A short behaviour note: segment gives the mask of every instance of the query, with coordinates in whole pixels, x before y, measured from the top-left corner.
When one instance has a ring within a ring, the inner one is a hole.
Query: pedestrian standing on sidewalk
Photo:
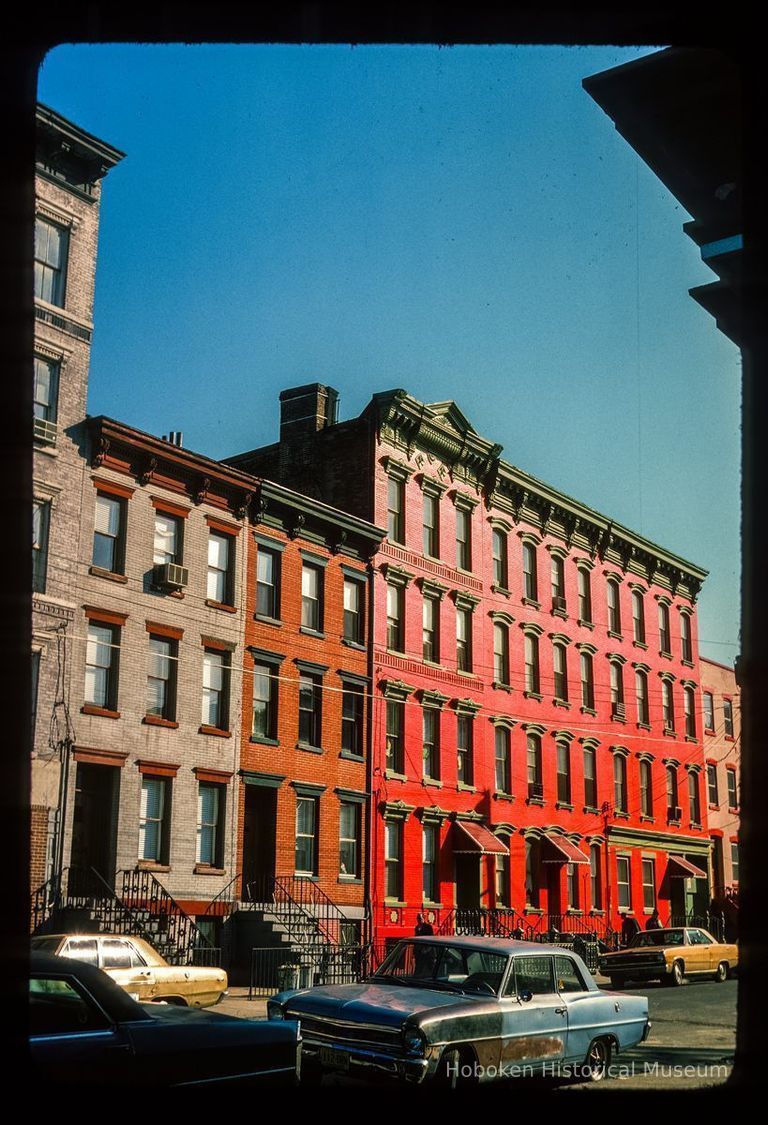
[[[658,909],[655,907],[652,914],[649,918],[646,924],[646,930],[658,930],[663,928],[659,918]]]
[[[621,942],[624,947],[628,946],[640,931],[639,925],[633,915],[629,914],[624,914],[621,930]]]
[[[423,918],[422,914],[418,913],[416,917],[415,936],[430,936],[434,934],[433,926]]]

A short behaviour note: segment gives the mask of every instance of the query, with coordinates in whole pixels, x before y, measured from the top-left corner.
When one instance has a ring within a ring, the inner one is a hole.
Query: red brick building
[[[401,390],[376,395],[357,420],[336,423],[336,391],[312,384],[283,393],[280,443],[230,459],[240,469],[270,477],[389,529],[376,560],[373,601],[371,908],[378,939],[413,933],[417,912],[445,931],[463,925],[537,933],[546,928],[616,930],[630,913],[642,928],[657,905],[663,921],[706,912],[708,852],[695,599],[707,573],[501,460],[501,447],[478,435],[454,403],[423,404]]]
[[[740,814],[741,696],[734,669],[714,661],[701,658],[702,695],[702,720],[706,775],[709,832],[713,842],[712,859],[712,886],[715,897],[722,896],[727,888],[739,889],[739,834]]]

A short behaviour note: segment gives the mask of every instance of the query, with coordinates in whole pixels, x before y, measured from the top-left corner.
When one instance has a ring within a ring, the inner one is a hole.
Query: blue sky
[[[702,654],[729,665],[738,651],[740,365],[738,352],[686,291],[713,278],[681,228],[689,216],[648,170],[581,86],[582,78],[657,48],[550,47],[74,45],[57,47],[44,59],[39,82],[39,99],[128,154],[104,182],[89,413],[105,413],[152,433],[183,430],[187,447],[217,458],[277,439],[279,390],[316,379],[339,388],[341,418],[357,415],[374,392],[400,386],[427,402],[454,398],[480,433],[502,444],[507,460],[711,571],[699,603]]]

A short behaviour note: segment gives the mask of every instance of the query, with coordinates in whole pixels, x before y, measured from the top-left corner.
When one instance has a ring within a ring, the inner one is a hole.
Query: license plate
[[[321,1065],[325,1067],[337,1070],[349,1070],[349,1055],[347,1052],[333,1048],[321,1047],[319,1055]]]

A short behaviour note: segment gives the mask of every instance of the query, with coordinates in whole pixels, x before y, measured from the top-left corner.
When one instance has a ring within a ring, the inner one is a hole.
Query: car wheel
[[[610,979],[611,988],[616,989],[621,989],[625,986],[626,978],[622,976],[611,976]]]
[[[727,962],[721,961],[718,966],[714,978],[716,982],[721,983],[726,981],[729,976],[729,966]]]
[[[470,1067],[474,1070],[473,1065],[474,1059],[455,1049],[445,1050],[440,1060],[436,1080],[441,1087],[452,1090],[467,1088],[475,1084],[476,1078],[473,1074],[462,1074],[462,1068]]]
[[[611,1057],[611,1047],[610,1042],[604,1039],[596,1039],[591,1044],[583,1065],[584,1077],[591,1082],[601,1081],[606,1077]]]
[[[677,987],[683,985],[685,981],[685,976],[682,962],[676,961],[673,966],[672,972],[668,978],[671,985]]]

